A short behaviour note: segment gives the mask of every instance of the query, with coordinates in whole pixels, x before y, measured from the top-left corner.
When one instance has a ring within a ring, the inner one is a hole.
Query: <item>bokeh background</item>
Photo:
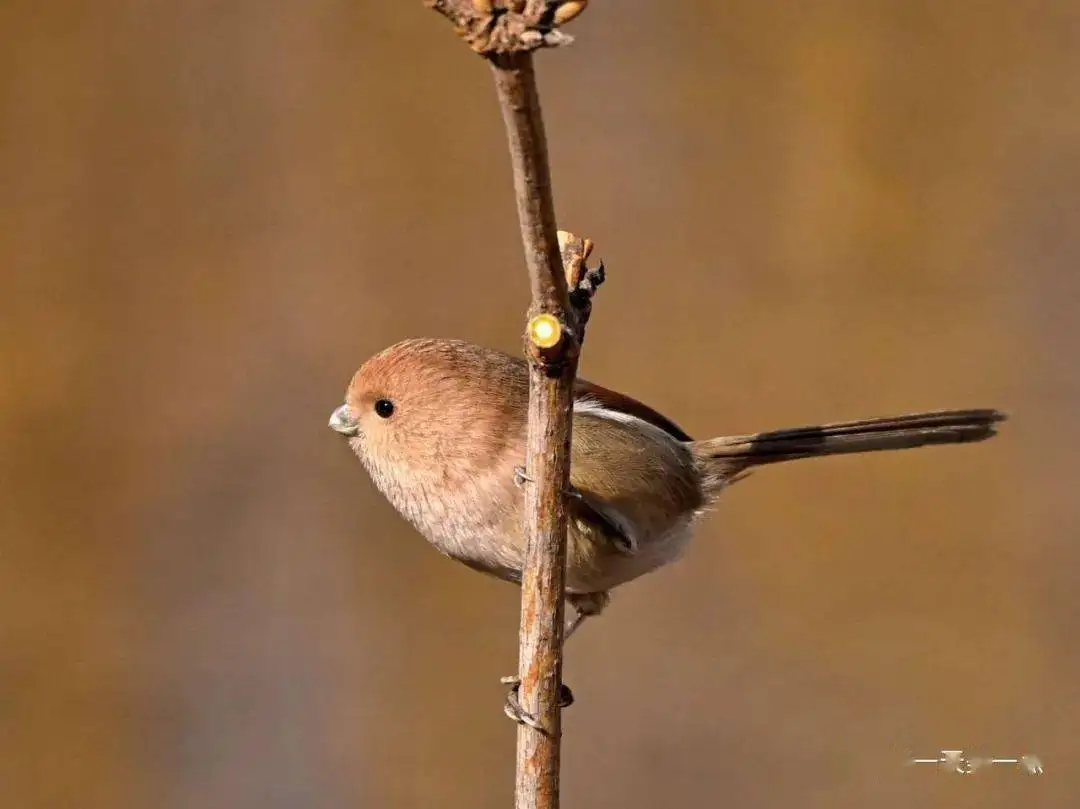
[[[2,2],[0,15],[0,805],[6,809],[510,806],[515,729],[502,715],[499,676],[516,668],[517,591],[440,558],[382,501],[327,421],[356,365],[404,336],[457,336],[516,352],[528,300],[502,128],[487,70],[420,1]],[[561,226],[592,236],[611,271],[590,330],[582,374],[645,399],[700,436],[941,407],[1003,406],[1014,418],[991,444],[814,462],[766,470],[732,491],[679,565],[626,587],[571,646],[566,675],[580,700],[565,716],[564,806],[1068,807],[1080,792],[1080,562],[1078,308],[1080,289],[1080,7],[1072,0],[1038,2],[651,2],[596,3],[573,27],[576,46],[538,59]],[[946,747],[983,755],[1038,754],[1047,771],[1038,779],[1004,767],[963,777],[904,763]]]

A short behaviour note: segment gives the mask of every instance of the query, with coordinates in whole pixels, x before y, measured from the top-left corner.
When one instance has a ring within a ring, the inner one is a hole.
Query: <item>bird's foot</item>
[[[520,703],[519,694],[521,682],[517,676],[504,676],[499,680],[502,684],[511,686],[504,705],[504,712],[506,716],[519,724],[523,724],[538,730],[543,730],[537,718],[524,710]],[[572,691],[567,685],[561,683],[559,697],[559,708],[566,708],[573,704],[574,698]]]
[[[523,488],[526,483],[533,483],[534,479],[526,474],[525,466],[516,466],[513,471],[513,478],[515,485],[519,488]],[[570,485],[563,492],[568,498],[582,502],[585,502],[582,494],[574,487]]]

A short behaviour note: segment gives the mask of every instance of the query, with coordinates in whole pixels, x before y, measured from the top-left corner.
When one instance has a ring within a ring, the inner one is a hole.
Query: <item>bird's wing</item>
[[[612,412],[620,412],[640,419],[662,430],[677,440],[685,442],[692,441],[691,437],[676,424],[666,417],[643,403],[629,396],[607,389],[583,379],[577,379],[575,383],[575,399],[580,400],[592,400]]]
[[[613,411],[594,401],[579,401],[574,409],[570,482],[574,490],[575,507],[621,552],[634,553],[654,539],[665,535],[703,504],[688,446],[664,429],[623,410]]]
[[[632,521],[609,502],[590,494],[584,493],[572,485],[568,493],[571,498],[570,513],[578,519],[583,519],[598,528],[603,536],[618,550],[629,555],[635,554],[640,544]]]

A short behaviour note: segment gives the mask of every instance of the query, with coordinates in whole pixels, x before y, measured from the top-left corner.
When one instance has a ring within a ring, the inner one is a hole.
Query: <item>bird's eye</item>
[[[375,402],[374,409],[378,416],[384,419],[389,418],[393,413],[395,408],[393,402],[387,399],[380,399]]]

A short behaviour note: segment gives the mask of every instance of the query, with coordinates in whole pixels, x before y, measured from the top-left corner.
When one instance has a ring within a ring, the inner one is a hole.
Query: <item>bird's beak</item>
[[[348,406],[344,404],[333,411],[330,418],[328,426],[333,430],[347,436],[356,436],[359,432],[359,426]]]

